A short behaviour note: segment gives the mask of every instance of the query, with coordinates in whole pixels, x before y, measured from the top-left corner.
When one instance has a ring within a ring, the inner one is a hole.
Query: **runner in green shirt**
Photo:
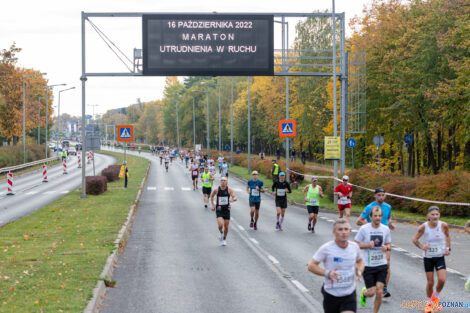
[[[209,168],[207,165],[204,169],[204,171],[201,175],[202,186],[202,190],[204,199],[204,207],[207,208],[208,200],[210,196],[212,187],[212,183],[214,179],[214,176],[209,172]]]
[[[308,221],[308,230],[315,234],[314,228],[316,224],[318,215],[320,202],[320,198],[323,198],[323,192],[321,186],[317,185],[318,180],[316,177],[312,177],[312,183],[306,186],[305,187],[302,192],[304,196],[307,208],[309,214]]]

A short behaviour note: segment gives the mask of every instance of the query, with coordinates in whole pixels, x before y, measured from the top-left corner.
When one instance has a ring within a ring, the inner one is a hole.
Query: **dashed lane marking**
[[[256,239],[250,237],[249,239],[251,239],[249,240],[256,244],[260,244],[259,243]]]
[[[147,190],[157,190],[157,187],[153,186],[154,187],[147,187]]]
[[[246,229],[242,226],[240,225],[239,225],[238,224],[238,228],[243,231]]]
[[[59,192],[62,194],[66,194],[70,192],[67,190]]]
[[[181,190],[184,191],[189,191],[192,189],[188,187],[181,187]]]
[[[164,187],[164,190],[167,191],[172,191],[175,189],[172,187]]]
[[[279,264],[279,262],[276,258],[271,255],[268,255],[269,260],[274,264]]]
[[[309,290],[305,287],[298,281],[296,280],[291,280],[292,282],[300,291],[304,292],[308,292]]]
[[[31,192],[27,192],[26,195],[33,195],[39,193],[37,191],[33,191]]]
[[[42,194],[52,194],[57,192],[55,191],[47,191]]]

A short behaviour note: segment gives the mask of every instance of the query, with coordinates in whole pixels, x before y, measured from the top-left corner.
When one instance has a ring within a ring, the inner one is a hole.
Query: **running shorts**
[[[347,203],[349,204],[338,204],[338,210],[342,211],[343,210],[347,208],[351,208],[351,203]]]
[[[350,295],[339,297],[334,296],[326,292],[322,286],[321,291],[324,297],[323,303],[324,313],[338,313],[348,311],[356,312],[357,307],[356,290]]]
[[[198,176],[196,175],[197,176],[192,175],[192,180],[197,180]]]
[[[440,257],[424,258],[424,264],[425,272],[434,272],[434,268],[437,271],[444,269],[446,269],[446,265],[444,256]]]
[[[211,193],[211,189],[212,191],[211,187],[202,187],[202,191],[204,195],[205,194],[210,195]]]
[[[319,210],[319,206],[313,206],[307,205],[307,210],[309,214],[318,214]]]
[[[256,209],[254,210],[259,210],[260,208],[260,202],[257,202],[249,201],[249,204],[250,208],[253,207]]]
[[[386,265],[379,265],[381,266],[371,267],[366,266],[363,273],[364,282],[367,289],[372,288],[370,287],[375,287],[377,282],[381,282],[385,284],[386,282],[386,278],[388,271],[388,266]]]
[[[227,210],[217,210],[216,208],[216,217],[219,218],[223,218],[225,220],[230,220],[230,210],[226,209]]]
[[[285,198],[277,198],[275,199],[275,203],[276,207],[281,207],[279,208],[286,209],[287,207],[287,197],[283,197]]]

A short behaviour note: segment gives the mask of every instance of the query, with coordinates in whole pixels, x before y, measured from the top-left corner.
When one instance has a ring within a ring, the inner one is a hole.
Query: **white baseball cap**
[[[349,179],[350,178],[346,175],[345,174],[342,178],[343,182],[344,180],[348,181]]]

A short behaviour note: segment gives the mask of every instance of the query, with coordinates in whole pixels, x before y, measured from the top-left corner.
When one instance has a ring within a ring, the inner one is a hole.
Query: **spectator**
[[[281,159],[280,158],[281,152],[279,148],[277,148],[276,152],[277,160]]]
[[[291,150],[293,151],[291,152],[292,156],[292,161],[294,162],[296,158],[296,152],[295,148]]]
[[[303,165],[305,165],[306,161],[306,155],[305,150],[302,150],[301,153],[301,160]]]

